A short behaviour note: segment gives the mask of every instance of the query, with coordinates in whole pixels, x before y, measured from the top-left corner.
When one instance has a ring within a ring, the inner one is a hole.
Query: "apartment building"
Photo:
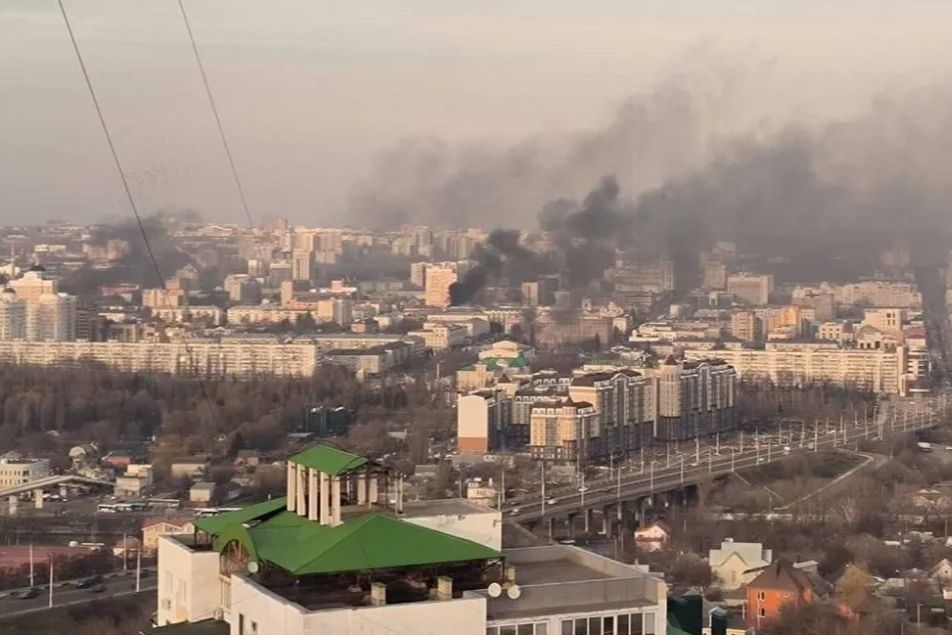
[[[458,451],[462,454],[483,454],[500,449],[506,445],[505,435],[511,424],[512,409],[511,401],[502,390],[481,390],[469,394],[460,396],[457,401],[457,419]]]
[[[770,296],[773,290],[773,276],[769,274],[736,274],[727,277],[727,291],[740,301],[751,306],[759,306],[768,304]]]
[[[597,412],[597,430],[589,452],[592,457],[623,456],[649,442],[653,436],[656,404],[656,389],[654,379],[644,373],[629,369],[621,369],[615,372],[589,373],[573,378],[567,392],[573,401],[589,403]]]
[[[737,371],[729,364],[719,359],[712,359],[702,355],[699,359],[688,361],[678,361],[669,356],[657,371],[657,413],[654,436],[663,440],[682,440],[714,434],[732,429],[735,423],[735,398]]]
[[[423,329],[412,331],[407,335],[420,338],[425,342],[426,347],[436,351],[443,351],[463,345],[467,337],[467,329],[461,325],[448,323],[444,324],[438,323],[426,323]]]
[[[318,347],[312,343],[280,343],[276,341],[259,342],[191,340],[187,342],[43,342],[9,341],[0,342],[0,360],[7,363],[78,369],[91,363],[98,363],[122,372],[166,373],[176,375],[196,375],[245,379],[266,375],[300,377],[308,377],[313,375],[320,359]]]
[[[425,268],[425,285],[424,300],[427,307],[445,308],[450,306],[450,286],[459,280],[459,272],[457,263],[433,263]]]
[[[732,428],[735,422],[736,373],[731,366],[719,360],[677,362],[671,358],[658,369],[619,369],[602,372],[587,372],[568,378],[549,372],[536,374],[526,381],[509,378],[497,381],[493,391],[483,391],[460,397],[458,413],[458,436],[462,453],[465,438],[469,453],[490,452],[504,447],[512,449],[529,447],[534,457],[558,460],[606,460],[609,456],[623,457],[643,447],[655,438],[677,440],[712,434]],[[470,438],[478,438],[480,443],[470,442]]]
[[[802,386],[821,383],[829,383],[858,390],[891,394],[905,394],[906,351],[904,347],[897,347],[891,350],[864,350],[852,348],[835,348],[826,343],[799,344],[792,348],[784,347],[769,348],[765,350],[722,350],[716,352],[717,356],[735,369],[739,378],[746,381],[765,381],[782,386]],[[684,354],[687,359],[706,359],[712,354],[707,350],[687,349]]]
[[[295,635],[386,633],[393,635],[524,635],[550,635],[564,633],[666,633],[667,593],[666,583],[634,566],[623,564],[573,546],[561,545],[501,550],[501,513],[463,500],[403,502],[401,479],[378,463],[325,446],[317,446],[289,459],[286,496],[222,515],[194,520],[196,532],[158,537],[157,620],[159,627],[186,622],[213,629],[217,624],[241,635],[276,633]]]
[[[36,480],[50,476],[49,459],[36,459],[20,458],[16,456],[5,455],[0,458],[0,488],[13,487],[29,483]]]
[[[545,312],[538,315],[532,326],[535,341],[538,346],[545,348],[555,348],[564,344],[587,342],[595,340],[599,341],[601,345],[608,345],[613,341],[614,331],[614,323],[612,318],[594,314],[580,313],[576,315],[564,316],[549,312]]]
[[[570,398],[564,398],[551,401],[540,401],[532,404],[530,412],[530,450],[533,459],[538,459],[584,463],[603,455],[604,444],[600,437],[599,412],[592,404],[584,401],[576,401]]]

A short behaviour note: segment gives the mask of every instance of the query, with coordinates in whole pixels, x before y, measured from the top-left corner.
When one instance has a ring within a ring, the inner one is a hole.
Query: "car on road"
[[[552,505],[558,503],[558,499],[556,498],[550,498],[547,502],[548,505]]]
[[[518,508],[514,508],[508,513],[511,515],[515,515],[519,514],[521,510]]]
[[[32,599],[38,597],[40,592],[38,588],[32,587],[22,593],[18,598],[22,600]]]
[[[101,584],[92,587],[88,590],[92,593],[101,593],[105,591],[106,589],[105,585]]]
[[[76,588],[80,589],[84,589],[89,588],[102,584],[103,580],[102,576],[97,575],[92,577],[80,580],[75,584]]]

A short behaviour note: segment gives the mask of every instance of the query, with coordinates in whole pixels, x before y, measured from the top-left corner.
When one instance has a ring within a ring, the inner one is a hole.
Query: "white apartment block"
[[[50,475],[49,459],[32,459],[0,458],[0,488],[13,487],[26,484]]]
[[[92,362],[123,372],[166,373],[176,375],[196,375],[247,379],[259,376],[312,377],[320,360],[319,348],[312,343],[244,342],[217,342],[199,341],[179,342],[42,342],[0,341],[0,362],[64,368],[76,368]]]
[[[820,383],[829,383],[878,393],[905,394],[906,349],[900,346],[892,350],[870,350],[833,348],[827,342],[815,346],[801,345],[789,348],[780,346],[766,350],[719,350],[716,355],[734,368],[741,380],[766,381],[783,386],[801,386]],[[711,351],[705,350],[689,349],[684,352],[686,359],[705,359],[711,356]]]

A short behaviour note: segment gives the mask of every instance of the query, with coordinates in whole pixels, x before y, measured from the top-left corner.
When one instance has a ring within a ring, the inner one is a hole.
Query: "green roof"
[[[277,565],[295,575],[322,574],[349,571],[396,568],[499,558],[503,555],[495,550],[471,541],[395,518],[374,513],[369,513],[334,527],[321,525],[291,512],[283,511],[268,518],[249,528],[246,533],[252,544],[245,547],[263,561]],[[242,540],[240,532],[234,535],[236,539]]]
[[[339,475],[350,472],[371,462],[366,458],[337,449],[330,446],[320,444],[291,457],[290,461],[321,472],[333,475]]]
[[[211,534],[217,534],[232,525],[241,524],[262,518],[278,511],[286,509],[286,496],[251,505],[238,510],[214,516],[196,519],[194,525],[199,529]]]

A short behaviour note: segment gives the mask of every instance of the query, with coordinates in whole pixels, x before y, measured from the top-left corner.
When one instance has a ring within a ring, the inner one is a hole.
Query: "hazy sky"
[[[626,96],[647,91],[675,73],[738,71],[757,88],[743,105],[751,120],[849,116],[881,91],[946,81],[952,68],[952,4],[946,0],[901,2],[874,0],[810,1],[568,0],[358,0],[186,0],[192,22],[255,219],[281,215],[303,223],[317,224],[345,219],[348,193],[381,150],[405,138],[434,136],[452,143],[509,143],[531,135],[556,136],[603,125]],[[72,23],[142,210],[194,208],[211,218],[238,222],[243,219],[175,0],[66,0]],[[54,0],[1,0],[0,5],[0,223],[36,222],[49,218],[89,220],[129,213]]]

